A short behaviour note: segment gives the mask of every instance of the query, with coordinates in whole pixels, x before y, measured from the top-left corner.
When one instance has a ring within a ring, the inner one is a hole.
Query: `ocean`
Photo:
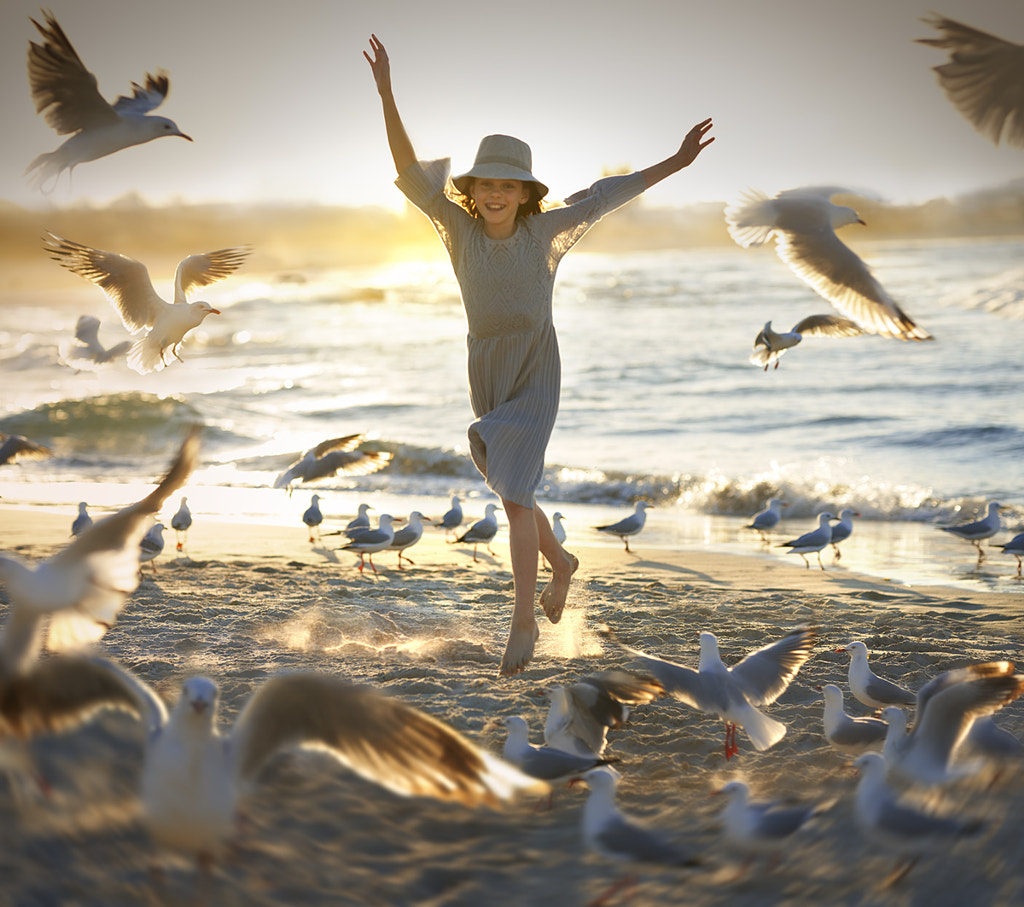
[[[987,501],[1000,500],[1004,529],[985,545],[1002,544],[1024,528],[1024,244],[1019,238],[873,242],[856,246],[882,283],[935,342],[907,343],[870,336],[838,339],[808,338],[767,372],[748,362],[754,337],[766,321],[787,330],[806,315],[831,309],[769,251],[722,247],[623,254],[570,253],[561,265],[554,306],[563,360],[562,402],[538,501],[565,516],[570,545],[622,545],[592,528],[627,514],[638,497],[654,503],[645,530],[630,546],[650,556],[660,548],[697,548],[788,559],[802,568],[799,556],[763,543],[745,524],[773,496],[788,502],[775,542],[793,538],[816,526],[816,513],[851,508],[859,514],[838,566],[824,553],[827,569],[859,571],[905,583],[956,584],[1002,592],[1024,592],[1013,558],[993,548],[980,570],[972,546],[937,528],[982,517]],[[95,286],[21,292],[0,305],[0,367],[5,378],[0,432],[24,434],[53,448],[52,459],[0,467],[0,495],[7,506],[67,510],[69,527],[81,499],[97,511],[131,502],[163,472],[187,424],[203,424],[203,464],[186,489],[194,517],[295,524],[316,491],[329,524],[347,522],[361,500],[400,516],[416,509],[439,518],[452,494],[463,498],[468,520],[481,516],[490,495],[467,456],[466,427],[471,420],[465,376],[465,323],[455,281],[446,259],[395,265],[285,273],[261,280],[242,270],[198,295],[222,309],[188,337],[180,361],[159,373],[139,376],[121,362],[95,370],[76,370],[66,358],[78,314],[96,314],[106,346],[127,338],[113,308]],[[274,479],[297,455],[325,438],[365,432],[364,447],[394,452],[392,464],[377,475],[328,479],[289,494],[272,488]]]

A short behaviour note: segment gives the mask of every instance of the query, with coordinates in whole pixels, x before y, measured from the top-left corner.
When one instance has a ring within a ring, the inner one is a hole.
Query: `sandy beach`
[[[530,722],[532,742],[540,743],[548,703],[541,690],[605,669],[639,667],[596,632],[605,622],[636,647],[696,667],[698,632],[715,631],[726,663],[802,624],[819,630],[814,654],[769,713],[789,726],[782,743],[757,754],[741,730],[738,757],[724,761],[722,723],[666,698],[636,710],[627,726],[609,735],[621,776],[619,808],[667,832],[702,858],[703,866],[682,871],[614,865],[584,849],[579,828],[586,788],[558,789],[550,811],[526,801],[494,812],[394,796],[349,773],[323,753],[292,751],[274,758],[248,808],[235,855],[217,867],[208,903],[224,905],[319,904],[585,904],[628,870],[638,873],[637,886],[612,903],[724,905],[789,904],[951,905],[1014,904],[1024,899],[1024,776],[1008,771],[989,789],[967,786],[947,792],[941,808],[966,812],[986,823],[980,836],[921,862],[900,885],[883,889],[893,857],[867,843],[854,824],[851,762],[823,739],[820,685],[832,682],[843,688],[849,713],[867,714],[848,694],[847,657],[832,650],[858,638],[868,645],[875,671],[914,689],[945,669],[998,658],[1021,659],[1020,594],[964,592],[951,587],[909,588],[859,575],[840,566],[808,571],[800,564],[704,552],[651,550],[572,547],[582,561],[563,620],[555,627],[543,620],[535,660],[523,675],[509,680],[497,676],[511,605],[512,578],[505,541],[473,562],[471,548],[446,544],[440,531],[432,528],[409,554],[416,563],[398,571],[394,551],[375,558],[380,573],[359,575],[352,554],[335,550],[337,536],[311,546],[301,528],[197,522],[179,556],[169,529],[166,549],[96,651],[137,672],[172,702],[187,676],[206,673],[222,686],[222,724],[230,721],[256,686],[276,672],[315,669],[372,685],[447,721],[491,751],[500,752],[504,737],[492,720],[517,713]],[[129,715],[107,713],[76,732],[34,741],[32,751],[53,792],[46,798],[10,789],[0,798],[3,904],[192,904],[196,877],[192,862],[157,851],[139,824],[137,798],[142,729]],[[716,789],[731,778],[745,778],[756,796],[837,802],[799,835],[778,867],[769,872],[760,863],[737,880],[738,858],[722,842]],[[7,551],[30,561],[45,557],[67,542],[67,518],[0,506],[0,535]],[[998,714],[999,725],[1024,739],[1024,708],[1015,702]],[[149,868],[164,868],[163,886],[153,886]]]

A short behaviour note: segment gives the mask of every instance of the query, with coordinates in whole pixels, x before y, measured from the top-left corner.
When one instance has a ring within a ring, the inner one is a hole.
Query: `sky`
[[[35,154],[55,149],[61,140],[32,109],[26,74],[26,55],[39,3],[7,0],[0,4],[0,199],[31,208],[107,202],[134,193],[149,202],[277,202],[401,208],[376,90],[362,52],[375,32],[389,50],[396,100],[419,158],[452,157],[455,173],[469,169],[481,136],[496,132],[514,134],[532,145],[535,171],[556,200],[585,187],[609,169],[646,167],[672,154],[693,124],[713,116],[716,141],[694,165],[647,192],[646,205],[672,206],[732,200],[749,187],[772,191],[803,185],[840,185],[900,204],[949,197],[1024,177],[1024,151],[991,145],[951,108],[930,68],[944,61],[946,52],[913,42],[935,32],[920,20],[934,11],[1024,44],[1024,4],[1019,0],[594,0],[525,0],[500,5],[470,0],[289,0],[51,0],[50,8],[110,102],[158,68],[170,73],[171,93],[160,110],[196,141],[167,137],[79,167],[48,196],[30,189],[22,173]]]

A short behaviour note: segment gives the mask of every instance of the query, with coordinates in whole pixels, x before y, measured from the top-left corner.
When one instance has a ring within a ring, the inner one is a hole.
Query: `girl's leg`
[[[578,567],[578,559],[563,548],[555,537],[547,517],[541,508],[535,505],[534,511],[537,527],[540,552],[545,558],[552,570],[552,578],[541,593],[540,602],[550,623],[558,623],[563,611],[572,577]]]
[[[531,659],[539,632],[534,614],[534,603],[537,581],[538,555],[540,548],[538,526],[534,508],[528,508],[503,498],[502,503],[509,525],[510,549],[514,586],[514,604],[508,640],[499,674],[510,676],[521,672]]]

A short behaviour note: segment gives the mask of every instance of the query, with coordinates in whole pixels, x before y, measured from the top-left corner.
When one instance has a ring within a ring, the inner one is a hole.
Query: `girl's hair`
[[[527,201],[520,205],[516,214],[516,219],[529,215],[537,214],[544,210],[541,195],[536,183],[532,181],[524,181],[524,186],[529,188],[529,197]],[[473,217],[479,218],[480,215],[471,196],[460,192],[456,189],[454,193],[454,200],[464,208]]]

